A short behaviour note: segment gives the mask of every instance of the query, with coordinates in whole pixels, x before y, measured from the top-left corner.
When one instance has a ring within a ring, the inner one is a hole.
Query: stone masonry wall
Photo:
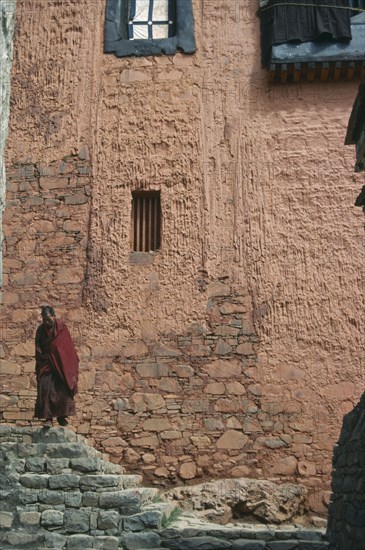
[[[357,84],[348,82],[268,86],[266,72],[260,68],[258,5],[248,0],[194,0],[197,54],[123,59],[103,54],[104,0],[17,0],[11,106],[6,161],[9,178],[4,226],[5,236],[1,358],[2,410],[4,420],[19,423],[31,421],[35,396],[33,342],[41,305],[48,301],[68,324],[80,354],[80,389],[75,428],[132,470],[140,470],[155,483],[193,482],[203,477],[247,475],[264,479],[288,479],[307,485],[311,509],[324,513],[328,501],[332,450],[341,416],[352,408],[363,385],[363,338],[364,314],[361,279],[363,219],[353,205],[361,175],[352,175],[353,151],[342,146]],[[131,196],[135,189],[160,190],[162,211],[162,247],[154,254],[131,255]]]
[[[0,429],[1,498],[0,503],[0,543],[3,550],[17,550],[24,547],[37,550],[44,548],[70,549],[141,550],[161,548],[180,550],[229,550],[277,550],[284,548],[292,550],[325,550],[326,546],[323,529],[299,527],[291,525],[263,524],[218,525],[203,521],[193,514],[176,514],[177,510],[175,503],[161,498],[158,489],[141,487],[142,476],[123,474],[122,468],[107,461],[108,457],[89,447],[86,440],[67,429],[41,429],[12,427],[2,425]]]

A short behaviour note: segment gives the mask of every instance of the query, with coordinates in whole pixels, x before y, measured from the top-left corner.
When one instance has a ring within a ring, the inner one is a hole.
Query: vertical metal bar
[[[136,244],[135,249],[137,252],[140,251],[140,197],[136,197]]]
[[[152,237],[152,222],[153,224],[152,215],[152,210],[153,206],[152,201],[153,201],[153,197],[149,197],[148,202],[148,208],[149,212],[148,219],[148,230],[147,234],[148,242],[148,251],[153,250]]]
[[[159,232],[158,227],[160,222],[158,212],[158,208],[159,198],[158,195],[155,199],[154,210],[154,232],[153,230],[155,242],[154,243],[155,250],[157,250],[159,246],[159,239],[158,234]]]
[[[146,201],[145,197],[141,197],[142,205],[141,230],[141,251],[146,251],[146,245],[145,241],[146,231]]]

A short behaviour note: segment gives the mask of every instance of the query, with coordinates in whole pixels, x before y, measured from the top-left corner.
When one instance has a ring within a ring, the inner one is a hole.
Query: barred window
[[[104,53],[115,53],[118,57],[156,55],[174,55],[178,50],[188,54],[195,52],[194,23],[192,4],[192,0],[106,0],[104,47]]]
[[[161,244],[161,214],[160,191],[136,191],[132,193],[132,218],[133,240],[133,251],[138,252],[145,252],[154,251],[160,248]]]
[[[176,19],[175,0],[128,0],[128,37],[130,40],[141,39],[163,39],[175,36],[175,21]]]

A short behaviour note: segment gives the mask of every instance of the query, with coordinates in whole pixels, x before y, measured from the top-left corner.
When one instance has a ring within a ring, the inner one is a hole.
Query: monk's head
[[[47,328],[53,328],[55,324],[56,318],[54,309],[50,306],[42,306],[41,313],[43,323],[46,327]]]

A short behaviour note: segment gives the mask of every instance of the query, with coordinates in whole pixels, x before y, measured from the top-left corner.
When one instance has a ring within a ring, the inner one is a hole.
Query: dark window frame
[[[194,22],[192,4],[192,0],[176,0],[176,33],[173,37],[161,39],[141,39],[129,40],[128,35],[128,4],[127,0],[107,0],[106,5],[104,36],[104,53],[113,53],[119,57],[136,56],[163,55],[173,55],[179,50],[188,54],[194,53],[196,50],[194,34]]]

